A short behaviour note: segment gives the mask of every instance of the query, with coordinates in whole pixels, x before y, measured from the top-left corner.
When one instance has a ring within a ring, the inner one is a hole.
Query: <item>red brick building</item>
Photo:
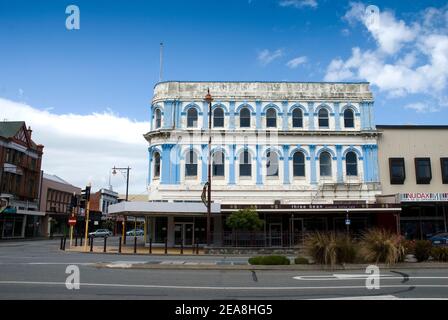
[[[43,213],[40,212],[38,203],[41,175],[41,164],[44,146],[36,144],[32,139],[32,132],[31,128],[27,128],[24,121],[14,122],[4,121],[0,123],[0,239],[5,238],[20,238],[37,236],[41,227]]]

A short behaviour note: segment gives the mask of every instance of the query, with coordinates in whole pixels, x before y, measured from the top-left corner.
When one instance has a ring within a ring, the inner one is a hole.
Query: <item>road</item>
[[[168,259],[163,256],[126,256],[80,253],[71,253],[60,251],[58,240],[0,242],[0,299],[169,299],[197,299],[201,300],[216,299],[355,299],[431,299],[448,298],[448,270],[440,269],[429,269],[385,270],[381,272],[380,289],[367,289],[364,271],[286,271],[214,270],[152,270],[98,268],[95,264],[101,262],[116,263],[120,261],[139,262]],[[66,270],[67,265],[77,265],[80,271],[80,290],[67,290],[65,283],[67,277]],[[197,261],[231,260],[242,262],[247,261],[247,257],[185,256],[170,256],[169,260]]]

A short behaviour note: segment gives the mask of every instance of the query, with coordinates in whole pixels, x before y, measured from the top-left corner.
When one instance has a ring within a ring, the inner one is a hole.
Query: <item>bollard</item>
[[[195,243],[192,243],[192,254],[195,254],[195,249],[196,251],[195,244]]]
[[[196,254],[199,254],[199,244],[200,243],[196,242]]]
[[[168,252],[168,247],[167,238],[165,238],[165,254],[169,253]]]
[[[126,245],[126,231],[124,234],[123,240],[123,244]]]
[[[61,237],[60,248],[60,250],[63,250],[63,237]]]
[[[119,240],[118,254],[119,253],[123,252],[122,251],[122,238],[120,235]]]
[[[135,235],[134,240],[134,254],[138,253],[137,252],[137,238]]]
[[[152,254],[152,238],[150,238],[149,249],[149,254]]]
[[[67,239],[66,235],[64,238],[63,245],[63,249],[65,252],[66,244],[66,237]]]
[[[78,241],[78,237],[76,234],[75,239],[75,247],[77,247]]]
[[[80,239],[80,246],[82,246],[83,242],[83,236],[81,236]]]
[[[107,243],[107,237],[104,237],[104,243],[103,252],[106,253]]]
[[[93,252],[93,237],[88,238],[90,239],[90,252]]]
[[[181,242],[181,245],[180,254],[183,254],[183,242]]]

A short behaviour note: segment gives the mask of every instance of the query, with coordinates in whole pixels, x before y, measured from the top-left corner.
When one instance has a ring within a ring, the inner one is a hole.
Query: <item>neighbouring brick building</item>
[[[41,177],[41,164],[44,146],[36,144],[32,139],[32,132],[31,128],[27,128],[25,122],[21,121],[14,122],[4,121],[0,123],[0,239],[19,238],[38,236],[41,226],[43,213],[39,211],[39,189]]]
[[[43,173],[42,183],[40,197],[40,211],[45,212],[45,217],[43,218],[42,229],[42,235],[48,237],[68,234],[68,220],[70,213],[70,204],[72,195],[75,194],[79,195],[81,192],[81,188],[74,186],[57,176]]]

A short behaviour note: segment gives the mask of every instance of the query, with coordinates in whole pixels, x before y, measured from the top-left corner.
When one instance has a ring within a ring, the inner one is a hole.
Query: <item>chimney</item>
[[[29,126],[27,130],[30,140],[32,136],[32,130],[30,126]]]

